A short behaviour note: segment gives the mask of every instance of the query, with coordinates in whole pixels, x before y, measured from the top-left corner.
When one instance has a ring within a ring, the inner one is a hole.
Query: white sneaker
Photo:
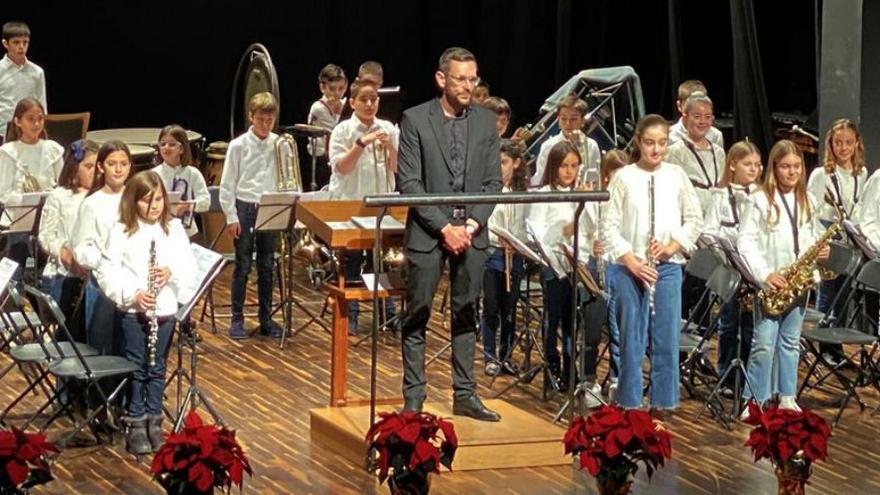
[[[616,403],[616,396],[617,392],[618,384],[617,380],[612,379],[608,387],[608,394],[607,399],[608,403]]]
[[[792,410],[798,412],[802,411],[798,405],[796,401],[794,396],[780,396],[779,409],[787,409]]]
[[[584,404],[587,409],[591,409],[596,408],[602,405],[601,398],[601,386],[597,383],[593,382],[591,385],[589,382],[586,385],[587,392],[585,392],[584,397]]]

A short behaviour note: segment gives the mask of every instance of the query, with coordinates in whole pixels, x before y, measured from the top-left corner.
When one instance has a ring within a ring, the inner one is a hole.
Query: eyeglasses
[[[446,76],[447,77],[456,83],[461,85],[466,84],[470,85],[475,86],[479,84],[481,80],[479,77],[473,76],[470,77],[466,76],[455,76],[447,73]]]

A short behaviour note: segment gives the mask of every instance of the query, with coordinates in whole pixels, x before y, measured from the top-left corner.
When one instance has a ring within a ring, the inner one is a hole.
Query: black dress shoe
[[[401,412],[413,412],[418,413],[422,412],[423,408],[423,400],[415,399],[405,399],[404,405]]]
[[[485,407],[485,406],[475,394],[465,399],[453,399],[453,415],[466,416],[482,421],[486,421],[495,422],[500,421],[501,418],[499,414]]]

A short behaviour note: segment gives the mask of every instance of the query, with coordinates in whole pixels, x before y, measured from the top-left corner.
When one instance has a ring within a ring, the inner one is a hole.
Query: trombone
[[[374,169],[374,189],[375,193],[391,193],[394,189],[394,178],[390,169],[389,150],[381,141],[377,139],[370,145],[372,154]],[[386,250],[382,257],[382,261],[385,266],[390,269],[399,269],[405,262],[405,256],[401,248],[395,247],[391,247]],[[384,167],[385,172],[384,185],[384,191],[380,186],[382,183],[380,168]]]

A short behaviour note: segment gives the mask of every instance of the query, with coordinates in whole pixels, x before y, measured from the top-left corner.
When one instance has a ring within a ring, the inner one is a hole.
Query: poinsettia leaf
[[[601,469],[601,464],[597,458],[590,454],[586,451],[580,452],[580,465],[583,470],[585,467],[592,476],[597,476]]]
[[[28,475],[29,470],[27,464],[17,459],[10,459],[6,465],[6,472],[14,487],[17,487],[25,481]]]
[[[201,418],[197,412],[194,410],[189,412],[185,418],[184,423],[184,427],[187,429],[194,429],[202,427],[203,423]]]

